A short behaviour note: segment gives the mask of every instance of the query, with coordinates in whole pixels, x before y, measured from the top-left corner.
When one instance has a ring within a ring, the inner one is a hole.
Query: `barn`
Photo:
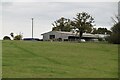
[[[69,40],[75,40],[79,39],[79,34],[71,32],[55,31],[49,31],[51,32],[47,32],[40,35],[43,35],[43,41],[54,40],[60,40],[64,41]],[[96,40],[98,37],[98,35],[96,35],[88,33],[83,33],[83,35],[82,39],[85,39],[87,41],[92,40]]]

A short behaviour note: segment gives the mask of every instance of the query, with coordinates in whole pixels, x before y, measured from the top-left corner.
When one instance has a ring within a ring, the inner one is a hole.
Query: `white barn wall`
[[[72,36],[69,34],[61,33],[61,38],[64,39],[68,39],[68,36]]]
[[[53,35],[55,35],[55,39],[62,38],[62,34],[55,31],[53,31],[43,34],[43,40],[45,41],[46,40],[50,40],[50,37],[48,36]]]
[[[71,34],[61,33],[56,31],[52,31],[47,33],[42,34],[43,36],[43,40],[45,41],[46,40],[50,40],[50,36],[49,38],[50,35],[55,35],[55,39],[56,39],[60,38],[64,40],[64,39],[68,39],[68,36],[71,36]],[[72,36],[73,36],[73,35],[72,34]]]
[[[50,35],[55,35],[55,39],[57,39],[61,38],[62,40],[67,39],[68,39],[69,36],[76,36],[76,33],[69,32],[55,31],[52,31],[42,34],[43,35],[43,39],[44,41],[49,40],[50,40]],[[94,38],[92,37],[97,38],[102,34],[93,34],[87,33],[83,33],[83,37],[89,37],[89,38],[91,37]],[[77,34],[77,36],[78,36],[78,35]],[[104,34],[104,36],[105,36],[105,35]]]

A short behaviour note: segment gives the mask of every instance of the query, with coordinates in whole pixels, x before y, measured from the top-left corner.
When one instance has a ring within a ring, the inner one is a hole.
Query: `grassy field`
[[[79,43],[59,42],[38,42],[32,41],[34,42],[28,41],[3,41],[2,44],[2,58],[3,62],[2,66],[3,76],[5,78],[116,78],[118,77],[117,73],[118,75],[118,46],[116,45],[104,43]]]

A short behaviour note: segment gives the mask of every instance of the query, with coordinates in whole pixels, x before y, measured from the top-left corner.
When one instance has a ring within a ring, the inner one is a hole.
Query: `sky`
[[[12,32],[16,34],[23,34],[23,36],[24,38],[29,37],[30,39],[31,35],[31,22],[32,22],[31,18],[34,18],[34,37],[37,38],[42,38],[42,36],[41,34],[52,30],[52,23],[56,20],[62,17],[68,18],[72,20],[73,20],[73,17],[76,17],[76,14],[82,12],[88,12],[93,18],[94,16],[96,26],[95,26],[96,28],[101,27],[105,27],[109,29],[112,27],[113,23],[113,22],[111,18],[118,14],[118,4],[117,2],[113,2],[110,0],[112,2],[94,2],[96,1],[91,2],[85,1],[87,2],[79,2],[76,0],[74,0],[74,2],[71,0],[72,1],[61,0],[61,2],[58,2],[54,0],[48,2],[47,0],[43,1],[34,0],[23,0],[25,1],[19,0],[3,0],[1,4],[0,5],[0,12],[3,12],[1,13],[0,14],[0,26],[2,26],[0,29],[0,39],[1,39],[5,36],[10,36],[9,34]]]

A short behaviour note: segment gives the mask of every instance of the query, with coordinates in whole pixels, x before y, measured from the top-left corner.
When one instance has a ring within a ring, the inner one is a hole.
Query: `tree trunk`
[[[79,31],[79,42],[81,42],[81,40],[83,32],[81,31]]]

